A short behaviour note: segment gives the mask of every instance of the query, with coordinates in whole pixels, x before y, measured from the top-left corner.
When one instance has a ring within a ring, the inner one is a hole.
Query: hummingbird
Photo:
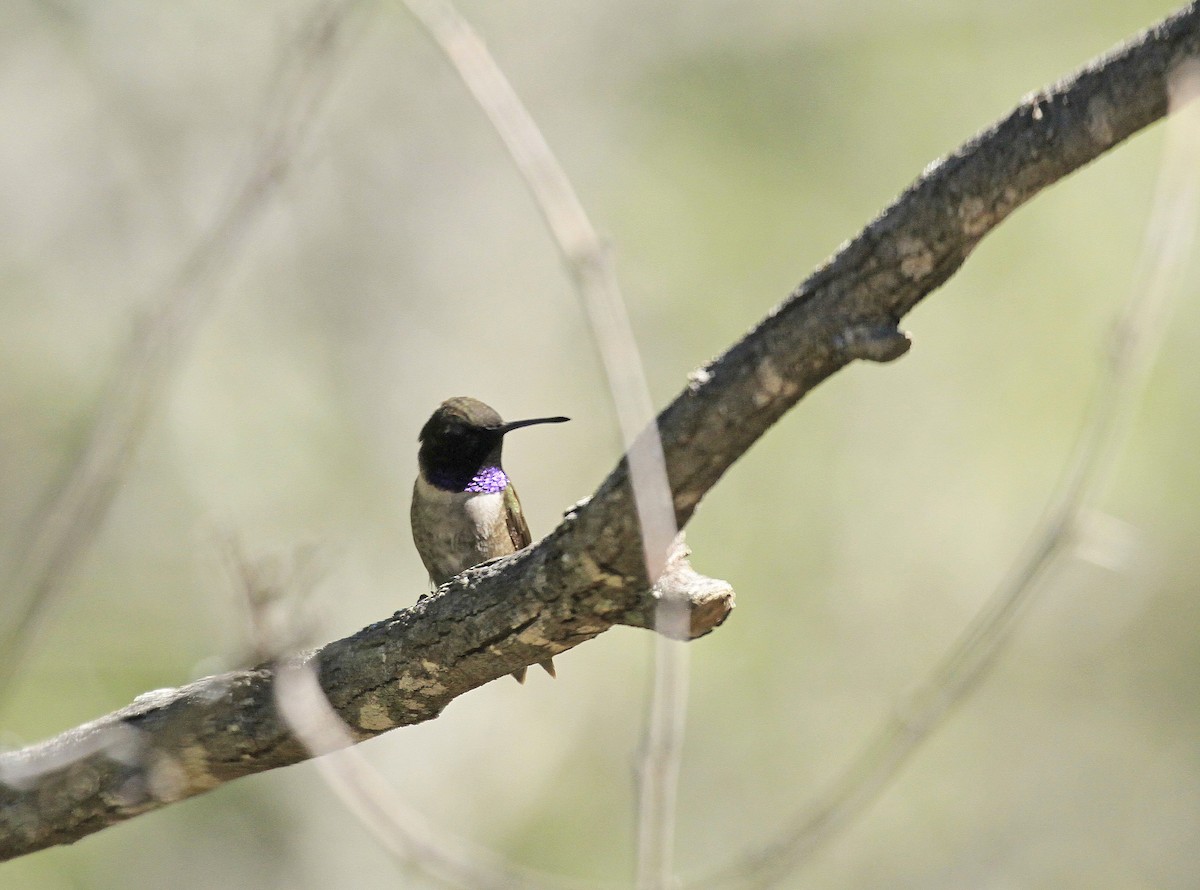
[[[410,516],[414,542],[435,588],[472,566],[516,552],[532,543],[532,537],[515,489],[501,464],[504,436],[515,429],[538,424],[567,422],[568,417],[556,416],[507,422],[489,405],[470,397],[454,397],[441,403],[419,432],[418,473],[414,486]],[[552,677],[556,674],[551,658],[540,663]],[[519,682],[524,683],[525,667],[511,674]]]

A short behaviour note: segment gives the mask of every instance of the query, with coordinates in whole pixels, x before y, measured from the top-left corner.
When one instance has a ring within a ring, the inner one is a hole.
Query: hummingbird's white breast
[[[414,486],[411,514],[414,542],[435,585],[439,585],[473,565],[510,553],[514,550],[505,515],[505,492],[453,492],[430,485],[419,474]]]

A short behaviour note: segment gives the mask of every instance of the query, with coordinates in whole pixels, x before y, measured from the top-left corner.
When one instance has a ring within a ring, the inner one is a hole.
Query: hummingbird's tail
[[[556,671],[551,657],[539,663],[542,668],[553,678],[556,678]],[[511,674],[511,675],[517,682],[523,684],[526,677],[526,668],[524,666]]]

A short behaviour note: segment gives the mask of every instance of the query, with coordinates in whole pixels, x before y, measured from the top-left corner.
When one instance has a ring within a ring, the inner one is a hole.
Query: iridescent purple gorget
[[[464,484],[461,477],[456,479],[452,475],[433,472],[429,474],[429,482],[434,486],[443,490],[470,493],[495,494],[503,492],[508,486],[510,481],[503,469],[497,466],[489,466],[481,469]]]
[[[503,470],[497,466],[483,467],[471,480],[464,490],[464,492],[493,494],[502,492],[509,486],[509,479]]]

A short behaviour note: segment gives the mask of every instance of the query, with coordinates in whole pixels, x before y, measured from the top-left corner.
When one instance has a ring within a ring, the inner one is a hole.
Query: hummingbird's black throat
[[[503,490],[507,481],[501,468],[503,435],[500,431],[474,430],[457,435],[444,435],[423,440],[418,455],[419,468],[422,476],[431,486],[453,492]]]

